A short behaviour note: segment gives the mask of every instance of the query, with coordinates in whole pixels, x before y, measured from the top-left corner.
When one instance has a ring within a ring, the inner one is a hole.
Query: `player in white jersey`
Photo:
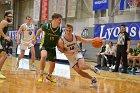
[[[92,83],[91,82],[91,86],[94,86],[96,83],[97,82],[95,77],[90,76],[89,74],[83,71],[83,70],[90,69],[96,73],[99,74],[99,70],[93,66],[90,66],[86,64],[85,63],[84,59],[81,53],[81,52],[78,51],[78,48],[77,41],[80,41],[84,43],[92,43],[93,41],[93,39],[86,39],[82,38],[79,36],[74,34],[73,31],[73,26],[69,24],[67,24],[65,30],[65,34],[59,39],[58,44],[58,48],[61,52],[65,54],[71,66],[77,73],[86,78],[90,79]]]
[[[20,59],[24,57],[25,50],[28,48],[30,48],[32,59],[32,64],[30,64],[30,70],[36,70],[36,67],[34,63],[35,61],[35,51],[34,46],[35,42],[33,42],[34,34],[34,30],[35,32],[34,26],[31,22],[31,18],[32,17],[28,16],[26,18],[26,23],[22,24],[19,29],[17,33],[17,43],[18,45],[21,44],[21,53],[18,58],[17,65],[16,63],[17,69],[19,65],[19,61],[22,60]],[[20,34],[22,31],[21,42],[20,39]]]

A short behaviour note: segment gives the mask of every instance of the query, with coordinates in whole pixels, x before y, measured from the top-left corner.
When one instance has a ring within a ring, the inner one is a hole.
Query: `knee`
[[[81,64],[79,67],[79,70],[83,70],[84,68],[83,64],[82,66]]]
[[[80,75],[81,74],[81,70],[79,69],[75,69],[76,72]]]
[[[6,52],[2,52],[2,56],[7,57],[8,56]]]
[[[41,53],[41,58],[46,58],[47,56],[47,54],[45,53]]]

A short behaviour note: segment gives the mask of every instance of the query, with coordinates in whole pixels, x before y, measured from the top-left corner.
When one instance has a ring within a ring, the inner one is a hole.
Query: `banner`
[[[94,33],[94,37],[99,37],[105,40],[117,40],[118,38],[118,34],[120,31],[120,24],[122,23],[117,23],[115,24],[99,24],[95,25]],[[127,31],[130,36],[130,39],[133,40],[140,40],[140,22],[127,22],[129,23],[125,23],[126,27],[126,33]]]
[[[40,0],[34,0],[34,6],[33,19],[35,21],[39,21],[40,17]]]
[[[48,0],[41,0],[41,21],[47,20],[48,18]]]
[[[125,0],[120,0],[120,10],[124,10],[125,7],[124,6]]]
[[[76,2],[78,1],[74,0],[68,0],[67,9],[68,7],[67,12],[67,17],[75,17],[76,11],[76,5],[77,3]]]
[[[103,10],[108,9],[108,0],[93,0],[93,10]]]
[[[12,39],[16,39],[17,30],[11,30],[7,32],[8,36],[12,38]]]
[[[52,20],[52,16],[54,13],[58,13],[62,15],[63,18],[67,17],[66,16],[66,0],[49,0],[49,6],[50,4],[49,9],[49,20]]]

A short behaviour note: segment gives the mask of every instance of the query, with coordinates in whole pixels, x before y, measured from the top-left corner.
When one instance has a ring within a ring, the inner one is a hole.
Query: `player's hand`
[[[36,44],[36,40],[34,38],[32,41],[32,44],[36,45],[34,44]]]
[[[20,43],[20,40],[17,40],[17,45],[21,44]]]
[[[11,38],[9,36],[5,36],[7,37],[3,38],[9,41],[11,41]]]

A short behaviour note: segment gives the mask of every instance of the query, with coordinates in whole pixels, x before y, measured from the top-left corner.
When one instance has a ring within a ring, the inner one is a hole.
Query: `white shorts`
[[[23,41],[22,40],[21,46],[21,50],[27,50],[25,49],[30,48],[34,46],[32,43],[32,41],[27,42]]]
[[[77,52],[79,53],[75,53],[74,55],[66,55],[67,58],[72,68],[77,64],[79,59],[83,59],[83,54],[82,56],[81,52]]]

